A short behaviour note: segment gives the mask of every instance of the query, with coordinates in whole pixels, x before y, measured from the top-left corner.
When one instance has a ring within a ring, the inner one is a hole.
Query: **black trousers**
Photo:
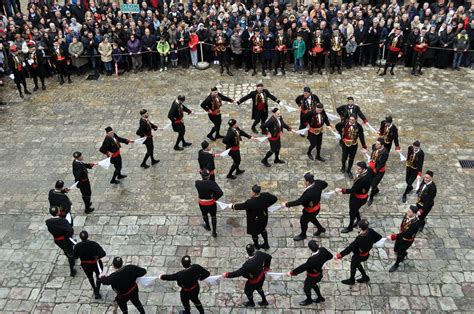
[[[389,50],[388,50],[385,67],[386,70],[389,66],[391,66],[392,71],[398,61],[398,58],[399,52],[393,52]]]
[[[137,286],[131,293],[126,296],[118,295],[115,299],[119,307],[122,311],[124,313],[128,313],[128,309],[127,304],[128,301],[131,301],[134,306],[136,307],[139,312],[139,313],[144,314],[145,312],[142,304],[139,298],[139,291]]]
[[[178,137],[176,142],[175,147],[178,147],[181,141],[184,146],[185,141],[184,139],[185,131],[186,131],[184,123],[175,124],[173,123],[172,125],[173,131],[178,133]]]
[[[22,84],[26,93],[27,90],[27,86],[25,72],[23,71],[21,72],[15,72],[14,75],[14,81],[20,94],[22,94],[21,86]]]
[[[276,55],[274,69],[275,72],[277,72],[280,67],[281,69],[282,70],[280,71],[285,72],[285,68],[286,54],[285,52],[278,52],[277,50]]]
[[[266,298],[262,288],[265,280],[265,277],[263,277],[261,281],[257,283],[253,284],[248,281],[246,283],[244,288],[244,292],[249,300],[249,301],[253,301],[253,292],[256,291],[257,291],[262,298],[262,301],[266,300]]]
[[[346,168],[347,171],[351,171],[355,156],[357,152],[358,144],[349,146],[350,147],[346,146],[343,142],[342,147],[342,158],[341,163],[342,161],[342,167]],[[349,159],[347,167],[346,166],[346,161]]]
[[[351,194],[349,202],[349,222],[348,229],[353,229],[352,225],[355,219],[356,220],[357,218],[357,221],[361,219],[360,214],[360,208],[367,203],[367,198],[365,198],[361,199],[357,198]]]
[[[217,205],[215,204],[206,206],[204,205],[199,204],[203,219],[206,225],[206,226],[210,227],[209,220],[209,215],[211,218],[212,228],[213,232],[216,232],[217,220],[216,216],[217,210]]]
[[[413,186],[412,185],[416,179],[418,175],[418,171],[419,170],[408,167],[406,167],[406,175],[405,180],[407,185],[406,189],[404,193],[405,195],[409,193],[413,190]]]
[[[367,275],[361,263],[367,260],[368,260],[369,256],[361,256],[354,254],[353,254],[351,259],[350,272],[350,278],[351,280],[355,280],[355,275],[357,270],[359,270],[359,271],[363,277],[367,277]]]
[[[56,64],[56,68],[58,72],[60,79],[61,83],[62,81],[63,83],[66,76],[69,80],[70,78],[70,74],[68,68],[68,66],[66,60],[57,60],[55,64]]]
[[[85,210],[86,210],[90,209],[91,201],[91,194],[92,194],[91,190],[90,181],[88,180],[84,181],[80,181],[78,185],[79,189],[80,189],[83,201],[85,206]]]
[[[367,65],[370,61],[371,65],[375,66],[378,55],[378,52],[379,48],[378,43],[370,43],[367,47],[366,45],[364,49],[366,53],[365,65]]]
[[[35,88],[38,88],[38,77],[39,77],[43,88],[45,85],[45,78],[44,71],[40,70],[39,68],[35,68],[34,70],[32,67],[30,73],[35,85]]]
[[[199,296],[200,288],[198,285],[197,287],[190,291],[184,291],[183,288],[180,292],[180,297],[182,304],[184,308],[184,313],[187,314],[191,313],[190,302],[191,301],[195,305],[199,312],[200,313],[204,313],[204,311],[201,303],[199,299]]]
[[[81,263],[81,266],[85,273],[94,291],[97,293],[99,292],[101,284],[99,277],[100,273],[96,263],[92,264],[87,264]],[[103,264],[101,260],[97,260],[100,266],[102,270],[103,268]],[[94,283],[94,279],[93,276],[95,272],[96,277],[96,281]]]
[[[234,170],[239,170],[240,162],[241,164],[241,159],[240,150],[236,150],[238,151],[231,151],[229,152],[229,156],[231,156],[233,163],[229,171],[229,175],[231,175],[232,174]]]
[[[372,200],[374,196],[379,193],[379,191],[378,186],[382,179],[383,179],[385,172],[376,172],[372,180],[370,197]]]
[[[330,65],[333,70],[336,66],[339,70],[341,68],[342,62],[342,51],[338,52],[331,51],[330,54]]]
[[[322,279],[322,272],[319,276],[315,277],[313,277],[307,276],[304,282],[304,292],[308,299],[311,299],[311,290],[314,290],[318,297],[318,298],[322,298],[322,297],[318,284]]]
[[[180,47],[185,49],[183,49],[178,51],[179,56],[179,60],[183,68],[185,68],[189,66],[189,60],[190,56],[189,49],[187,48],[182,47]],[[179,46],[178,48],[180,48]]]
[[[312,72],[314,68],[315,66],[319,72],[324,66],[324,57],[325,57],[323,53],[318,53],[318,54],[310,56],[310,71]]]
[[[317,211],[313,213],[309,213],[304,209],[303,208],[302,215],[300,218],[301,234],[301,235],[305,236],[307,231],[309,222],[313,223],[317,228],[319,230],[325,229],[324,228],[319,222],[317,219],[317,214],[318,216],[319,211]]]
[[[221,68],[221,70],[224,70],[224,68],[228,69],[229,65],[229,59],[228,54],[225,50],[224,52],[216,52],[216,56]]]
[[[321,147],[322,145],[323,133],[316,134],[309,132],[307,137],[310,143],[310,145],[308,149],[308,154],[311,154],[312,150],[316,147],[317,151],[317,156],[320,156]]]
[[[122,163],[122,159],[120,154],[119,156],[111,158],[111,164],[113,164],[115,169],[112,180],[116,179],[117,176],[121,175]]]
[[[395,241],[394,250],[394,251],[397,255],[396,265],[404,261],[404,260],[407,255],[407,250],[410,248],[414,241],[407,241],[402,239],[398,239]]]
[[[262,68],[262,73],[265,72],[265,65],[263,61],[262,54],[263,53],[252,53],[252,66],[255,73],[257,70],[257,61],[260,61]]]
[[[142,164],[146,164],[146,163],[149,157],[153,161],[155,160],[153,155],[154,151],[154,144],[153,139],[154,138],[150,137],[146,139],[144,143],[147,151],[143,160]]]
[[[70,271],[72,273],[75,264],[75,260],[73,256],[73,245],[69,238],[65,238],[64,240],[54,240],[55,244],[62,250],[67,258],[69,263]]]
[[[255,113],[254,118],[253,116],[254,121],[252,125],[252,129],[255,128],[260,122],[261,124],[265,123],[268,117],[268,111],[262,110],[256,110]]]
[[[245,61],[245,70],[247,71],[253,68],[253,52],[252,54],[251,50],[244,50],[243,53],[243,57]]]
[[[302,122],[304,121],[304,115],[301,111],[300,113],[300,119],[299,130],[306,128],[307,123]]]
[[[412,64],[412,71],[415,72],[417,71],[420,72],[423,66],[425,57],[425,54],[426,53],[413,51]]]
[[[211,135],[216,132],[216,136],[219,135],[220,135],[220,129],[222,121],[222,119],[221,114],[215,115],[213,115],[209,114],[208,116],[210,120],[214,125],[209,134],[210,135]]]

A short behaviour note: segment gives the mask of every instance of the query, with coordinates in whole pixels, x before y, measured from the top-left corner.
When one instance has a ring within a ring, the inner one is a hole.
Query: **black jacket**
[[[319,247],[318,251],[313,255],[308,258],[306,262],[297,267],[291,271],[291,276],[295,276],[305,271],[309,274],[313,274],[322,273],[322,269],[325,263],[333,258],[333,254],[329,252],[325,247]]]
[[[130,141],[127,139],[119,137],[115,132],[113,137],[107,136],[106,136],[100,149],[100,152],[106,155],[109,155],[109,153],[115,153],[120,150],[121,145],[120,143],[128,144]]]
[[[306,208],[310,208],[316,206],[316,204],[320,203],[321,195],[322,192],[328,185],[326,181],[319,180],[315,180],[313,184],[306,188],[301,196],[297,200],[293,201],[287,202],[286,206],[291,207],[295,206],[302,205]]]
[[[52,217],[54,218],[50,218],[45,221],[48,230],[55,238],[58,237],[63,236],[67,239],[66,240],[74,235],[74,230],[73,228],[66,219],[59,217]]]
[[[417,192],[418,196],[416,205],[421,209],[427,214],[431,209],[434,205],[434,200],[436,196],[437,192],[437,189],[435,184],[433,181],[427,185],[424,181],[420,184],[420,186]]]
[[[321,102],[318,96],[312,93],[310,94],[311,101],[309,101],[309,97],[305,98],[303,94],[298,96],[295,100],[296,104],[300,107],[301,114],[306,114],[307,112],[315,109],[317,104]]]
[[[357,176],[354,180],[354,182],[351,188],[346,188],[342,189],[342,193],[345,194],[351,194],[351,198],[355,194],[367,194],[371,186],[373,176],[373,172],[369,167],[366,172],[362,174]]]
[[[223,100],[224,101],[228,102],[232,102],[234,101],[230,98],[221,94],[222,93],[218,93],[217,97],[219,98],[219,104],[214,104],[213,101],[212,96],[213,95],[209,94],[200,105],[206,112],[210,110],[212,111],[216,110],[220,110],[220,106]]]
[[[371,159],[370,160],[369,165],[374,173],[380,173],[385,171],[385,166],[389,156],[389,152],[383,147],[379,150],[375,149],[375,143],[372,147]]]
[[[214,158],[213,154],[202,149],[198,151],[198,161],[200,169],[206,169],[210,171],[215,170],[215,165]]]
[[[352,252],[355,255],[364,256],[360,254],[368,253],[372,248],[375,243],[382,239],[382,236],[371,228],[368,228],[367,233],[360,233],[355,239],[348,247],[341,251],[341,256],[345,256]]]
[[[137,278],[144,276],[148,272],[143,268],[139,267],[135,265],[126,265],[108,276],[104,277],[98,277],[102,284],[107,285],[111,285],[113,289],[117,294],[121,295],[127,293],[136,283]]]
[[[239,105],[249,99],[252,99],[252,119],[255,119],[257,116],[257,96],[258,94],[256,90],[255,90],[244,96],[237,101]],[[263,98],[264,107],[263,110],[264,112],[268,112],[268,98],[278,103],[280,102],[280,100],[269,92],[267,89],[263,89],[261,95]]]
[[[148,119],[140,118],[138,131],[137,129],[136,134],[141,137],[147,137],[147,138],[143,144],[147,144],[147,142],[152,141],[152,130],[156,130],[159,128],[150,121]]]
[[[80,258],[81,261],[89,261],[93,260],[100,259],[106,256],[106,253],[100,245],[96,242],[88,240],[84,241],[82,241],[78,243],[74,246],[74,255],[73,255],[75,259]]]
[[[178,285],[182,288],[186,289],[190,289],[198,285],[198,281],[203,280],[210,276],[210,272],[201,266],[197,264],[192,264],[190,267],[173,274],[165,274],[161,276],[161,279],[167,281],[177,281]]]
[[[170,119],[173,124],[175,124],[177,120],[182,120],[183,116],[183,112],[190,114],[192,111],[189,109],[183,104],[180,105],[177,101],[176,99],[172,104],[170,109],[168,113],[168,119]]]
[[[266,120],[267,121],[261,125],[262,132],[265,134],[270,133],[272,137],[277,137],[278,133],[283,132],[283,128],[289,131],[291,131],[291,127],[290,127],[286,124],[281,116],[277,118],[273,116]]]
[[[233,209],[238,210],[246,210],[247,226],[247,234],[260,234],[266,227],[268,220],[268,208],[277,202],[277,197],[269,193],[265,192],[258,196],[249,199],[243,203],[237,203],[233,205]]]
[[[391,127],[387,129],[387,121],[383,120],[380,125],[379,131],[379,135],[383,137],[385,142],[385,144],[390,144],[391,146],[392,142],[394,142],[397,150],[400,148],[399,143],[398,133],[398,129],[392,122]]]
[[[358,105],[352,105],[346,104],[348,105],[343,105],[339,106],[336,110],[338,114],[339,114],[341,118],[341,122],[343,122],[349,119],[351,115],[356,115],[357,118],[361,118],[364,122],[364,123],[368,122],[368,121]]]
[[[415,154],[414,151],[413,146],[409,146],[408,149],[406,158],[407,158],[406,164],[407,168],[411,168],[417,170],[419,176],[421,176],[424,162],[424,153],[422,149],[418,149],[420,150]]]
[[[213,199],[217,200],[223,196],[223,192],[216,182],[211,180],[196,180],[195,182],[195,186],[198,192],[198,195],[199,199],[208,200]]]
[[[79,181],[80,182],[84,182],[89,180],[88,177],[88,170],[86,169],[90,169],[94,168],[92,163],[84,163],[78,160],[74,160],[72,164],[72,168],[74,177],[75,178],[75,182]]]
[[[48,198],[50,205],[50,207],[59,207],[63,209],[66,213],[70,212],[72,203],[68,197],[64,192],[60,191],[59,192],[53,189],[52,188],[49,192]]]
[[[239,146],[242,138],[242,136],[247,138],[249,139],[252,137],[244,131],[239,128],[235,128],[229,127],[226,135],[223,139],[223,143],[226,145],[226,149],[228,149],[234,146]]]
[[[228,273],[227,278],[233,278],[241,276],[248,279],[254,279],[258,277],[264,270],[268,270],[270,268],[272,257],[268,254],[260,251],[256,251],[255,254],[247,259],[242,266],[242,267],[235,271]]]

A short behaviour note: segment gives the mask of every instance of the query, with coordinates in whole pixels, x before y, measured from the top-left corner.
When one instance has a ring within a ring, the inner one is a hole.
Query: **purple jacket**
[[[132,53],[137,53],[141,51],[141,43],[139,39],[135,39],[134,41],[129,40],[127,43],[127,47],[129,52]]]

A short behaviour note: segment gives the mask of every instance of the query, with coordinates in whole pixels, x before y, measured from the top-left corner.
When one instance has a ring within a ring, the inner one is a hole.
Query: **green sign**
[[[139,5],[137,4],[121,4],[120,8],[123,14],[124,13],[139,13],[140,11]]]

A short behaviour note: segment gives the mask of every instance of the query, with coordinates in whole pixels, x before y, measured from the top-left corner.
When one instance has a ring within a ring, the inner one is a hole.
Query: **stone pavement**
[[[69,313],[101,313],[114,311],[113,299],[115,294],[108,286],[102,289],[104,300],[94,300],[87,280],[81,269],[75,278],[68,277],[67,261],[54,244],[43,222],[48,218],[47,193],[57,179],[64,179],[68,186],[74,181],[71,170],[72,152],[81,150],[87,161],[97,161],[103,158],[99,151],[105,127],[111,124],[122,137],[136,138],[140,108],[148,108],[153,122],[161,126],[166,125],[169,106],[178,93],[186,94],[186,104],[196,112],[201,112],[199,105],[214,84],[220,86],[222,94],[239,98],[261,80],[269,90],[292,106],[305,85],[310,86],[331,113],[352,94],[374,127],[390,113],[400,130],[402,152],[416,139],[420,140],[426,155],[425,170],[433,169],[438,187],[438,196],[424,233],[419,234],[402,271],[390,274],[386,271],[394,261],[393,242],[372,251],[367,265],[371,284],[343,285],[339,281],[348,277],[350,258],[327,263],[321,288],[326,303],[302,308],[297,304],[303,297],[303,275],[264,283],[269,296],[268,313],[297,313],[315,311],[415,312],[428,311],[471,312],[474,305],[474,224],[472,200],[474,182],[472,170],[461,170],[457,159],[474,159],[473,142],[473,71],[452,72],[432,69],[420,78],[414,78],[404,69],[397,69],[397,76],[378,77],[373,68],[363,68],[332,76],[297,75],[256,77],[238,73],[233,77],[220,76],[215,68],[206,71],[191,70],[183,78],[181,69],[166,73],[127,74],[117,80],[112,77],[102,77],[96,82],[73,76],[73,85],[59,86],[56,79],[48,79],[48,91],[37,93],[21,102],[11,81],[1,90],[0,123],[0,168],[1,182],[0,259],[3,265],[0,274],[0,312]],[[84,228],[109,254],[104,262],[110,267],[112,257],[118,255],[147,269],[150,276],[179,270],[181,256],[187,254],[214,274],[237,269],[245,259],[244,245],[251,240],[245,233],[244,213],[225,210],[218,213],[218,238],[214,239],[200,226],[201,220],[193,181],[197,179],[197,149],[211,127],[206,115],[185,116],[187,137],[194,145],[179,153],[172,149],[176,136],[171,130],[155,132],[155,154],[162,162],[147,171],[139,167],[146,147],[131,144],[123,148],[124,172],[129,175],[118,187],[108,184],[113,170],[96,169],[90,172],[95,212],[85,217],[79,191],[71,191],[76,235]],[[331,133],[327,132],[323,146],[323,156],[329,160],[325,163],[313,162],[306,158],[307,140],[292,134],[284,134],[282,155],[287,164],[265,168],[259,163],[268,148],[268,143],[247,142],[242,145],[244,175],[231,182],[224,178],[231,162],[230,157],[217,159],[217,181],[223,189],[225,202],[244,202],[255,182],[278,196],[280,202],[298,198],[303,188],[302,175],[309,170],[329,183],[328,190],[352,184],[339,173],[340,149]],[[370,208],[364,207],[362,213],[383,236],[396,231],[406,208],[399,200],[404,188],[404,165],[393,151],[388,162],[388,171],[381,184],[381,194]],[[310,254],[305,243],[295,243],[291,237],[299,231],[299,207],[270,214],[269,229],[273,272],[286,272],[305,260]],[[201,301],[211,313],[261,313],[261,309],[247,310],[242,307],[244,280],[222,280],[218,286],[202,286]],[[318,241],[334,253],[344,248],[357,234],[339,234],[348,210],[348,196],[338,195],[322,202],[321,221],[328,231]],[[148,312],[175,313],[180,309],[179,290],[175,283],[157,281],[152,288],[141,289],[140,296]],[[224,122],[231,117],[238,120],[244,130],[249,131],[251,107],[247,102],[239,107],[224,103]],[[284,118],[291,126],[298,127],[298,113],[284,113]],[[223,151],[223,143],[214,143],[214,151]],[[377,136],[367,133],[368,142],[372,143]],[[366,160],[360,152],[357,159]]]

